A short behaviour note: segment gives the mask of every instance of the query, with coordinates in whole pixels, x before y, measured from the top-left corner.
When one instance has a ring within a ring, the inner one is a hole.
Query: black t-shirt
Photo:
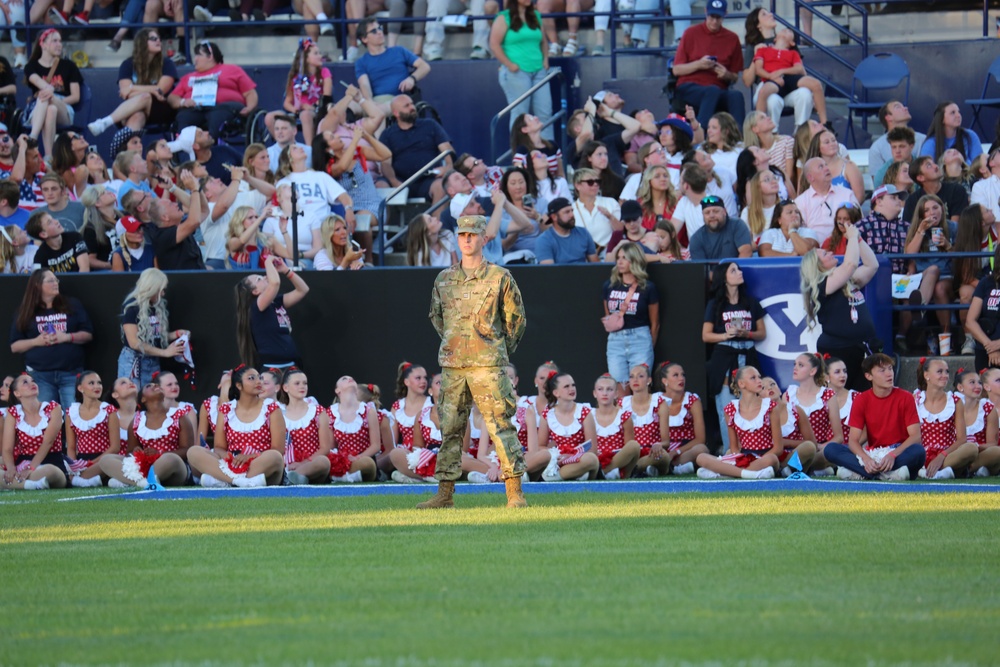
[[[958,215],[969,205],[969,195],[963,187],[954,183],[943,182],[940,191],[936,194],[946,205],[948,218]],[[918,200],[927,193],[922,188],[918,187],[907,198],[902,215],[902,219],[908,226],[913,218]]]
[[[0,87],[5,87],[11,85],[15,85],[16,81],[14,71],[6,57],[0,56]],[[5,105],[12,105],[16,103],[14,95],[2,95],[0,98],[0,104]]]
[[[853,290],[850,297],[845,296],[841,288],[830,294],[826,294],[827,277],[819,284],[819,295],[820,307],[817,315],[817,319],[823,330],[816,345],[821,348],[834,348],[853,347],[874,339],[876,335],[875,327],[862,292],[857,289]]]
[[[121,63],[118,72],[118,80],[129,80],[139,85],[154,85],[158,83],[158,79],[154,81],[145,83],[139,83],[136,79],[133,62],[133,58],[129,58]],[[162,69],[161,76],[171,77],[176,82],[179,78],[177,69],[175,64],[170,58],[163,58]]]
[[[79,301],[71,297],[66,297],[69,307],[67,313],[58,313],[51,309],[36,311],[34,322],[27,330],[17,330],[16,318],[12,325],[10,336],[11,344],[20,340],[37,338],[42,332],[55,333],[71,333],[84,332],[93,333],[93,328],[88,315]],[[83,346],[73,343],[67,342],[50,346],[34,347],[23,354],[26,367],[36,371],[69,371],[83,369],[85,362]]]
[[[764,317],[764,312],[758,301],[750,297],[745,297],[745,303],[731,304],[726,300],[718,317],[716,313],[717,300],[713,299],[708,302],[704,316],[704,321],[713,323],[713,332],[719,334],[727,333],[731,329],[738,327],[748,331],[756,331],[756,322]]]
[[[153,224],[147,224],[143,226],[154,249],[155,256],[161,270],[202,270],[206,267],[199,247],[192,233],[178,244],[177,239],[177,226],[161,228]]]
[[[972,298],[978,297],[983,301],[978,322],[984,333],[992,339],[996,339],[996,326],[1000,319],[1000,289],[990,273],[979,281]],[[977,349],[983,350],[982,346],[977,342]]]
[[[149,319],[151,327],[152,339],[143,342],[154,347],[162,348],[164,332],[153,308],[149,308]],[[121,317],[122,325],[127,324],[138,325],[139,309],[138,304],[132,303],[128,305],[123,304],[123,309]],[[123,330],[121,333],[123,343],[126,341]]]
[[[397,124],[393,124],[384,131],[380,139],[392,152],[392,168],[400,182],[411,176],[440,153],[439,145],[450,141],[446,132],[438,123],[432,120],[418,118],[411,129],[403,130]]]
[[[55,94],[65,97],[71,94],[70,84],[74,82],[82,86],[83,79],[79,70],[72,60],[60,57],[49,83],[53,86]],[[39,61],[35,59],[24,66],[25,81],[35,95],[39,89],[33,85],[30,80],[31,75],[36,74],[43,79],[47,78],[51,68],[41,65]]]
[[[649,305],[658,304],[658,292],[655,285],[651,281],[647,281],[645,289],[641,290],[636,289],[625,312],[623,329],[629,329],[643,327],[649,327],[651,323],[649,312]],[[620,283],[613,285],[609,279],[603,286],[603,297],[608,306],[608,314],[619,311],[622,302],[628,294],[628,287]]]
[[[62,242],[59,250],[54,250],[44,243],[39,246],[35,256],[34,263],[55,273],[66,273],[79,272],[78,256],[88,254],[88,248],[81,235],[75,232],[64,232],[61,236]]]
[[[114,229],[99,235],[94,227],[88,225],[83,232],[83,238],[89,252],[96,255],[98,260],[105,261],[110,261],[110,256],[112,252],[112,243],[110,235],[114,235]]]
[[[283,304],[285,295],[279,294],[265,311],[260,311],[255,302],[250,305],[250,316],[251,330],[261,363],[265,366],[270,365],[283,364],[298,361],[298,351],[290,334],[291,328],[290,320]]]

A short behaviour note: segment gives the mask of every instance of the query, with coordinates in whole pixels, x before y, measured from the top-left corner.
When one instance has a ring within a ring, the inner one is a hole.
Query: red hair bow
[[[925,358],[927,357],[920,357],[919,360],[919,365],[922,367],[925,363],[927,359]]]
[[[733,369],[731,373],[732,378],[735,379],[737,375],[739,369]]]
[[[366,385],[366,386],[369,392],[375,393],[374,392],[374,385],[370,383]]]
[[[551,380],[554,377],[558,375],[558,371],[552,370],[547,375],[547,380]]]
[[[161,371],[154,371],[151,376],[151,380],[156,381],[158,381],[159,376],[161,375]]]
[[[964,367],[959,367],[957,370],[957,375],[961,375],[965,371]]]

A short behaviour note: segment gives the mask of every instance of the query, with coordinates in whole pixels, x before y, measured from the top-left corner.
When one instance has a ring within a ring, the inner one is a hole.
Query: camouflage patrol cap
[[[468,233],[472,233],[481,235],[485,233],[487,222],[485,216],[472,215],[474,216],[463,216],[458,218],[456,234]]]

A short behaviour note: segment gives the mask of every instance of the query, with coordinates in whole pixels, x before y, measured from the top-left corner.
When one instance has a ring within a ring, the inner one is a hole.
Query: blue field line
[[[654,494],[677,493],[764,492],[846,493],[863,492],[940,493],[1000,493],[999,485],[922,482],[868,482],[833,480],[811,480],[799,482],[784,480],[633,480],[623,481],[559,482],[555,483],[535,482],[523,484],[526,495],[557,493],[647,493]],[[197,487],[147,491],[139,491],[62,499],[66,501],[119,499],[134,500],[175,500],[221,498],[273,498],[351,497],[374,496],[429,496],[437,488],[432,484],[408,485],[378,484],[361,484],[357,485],[326,485],[267,487],[250,489],[208,489]],[[455,495],[480,494],[504,494],[504,486],[500,484],[458,484]]]

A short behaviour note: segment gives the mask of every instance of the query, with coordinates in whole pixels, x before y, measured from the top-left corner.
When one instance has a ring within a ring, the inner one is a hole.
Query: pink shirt
[[[216,96],[216,104],[231,102],[245,104],[244,93],[256,88],[256,84],[246,73],[243,69],[235,65],[221,64],[203,72],[192,72],[183,76],[172,93],[183,99],[190,98],[192,93],[191,81],[192,77],[202,77],[218,74],[218,88]]]
[[[859,204],[851,189],[839,185],[831,184],[830,189],[826,195],[821,195],[811,186],[794,200],[800,211],[804,226],[814,231],[821,245],[829,238],[834,227],[834,216],[836,211],[842,203],[850,202],[856,206]]]

